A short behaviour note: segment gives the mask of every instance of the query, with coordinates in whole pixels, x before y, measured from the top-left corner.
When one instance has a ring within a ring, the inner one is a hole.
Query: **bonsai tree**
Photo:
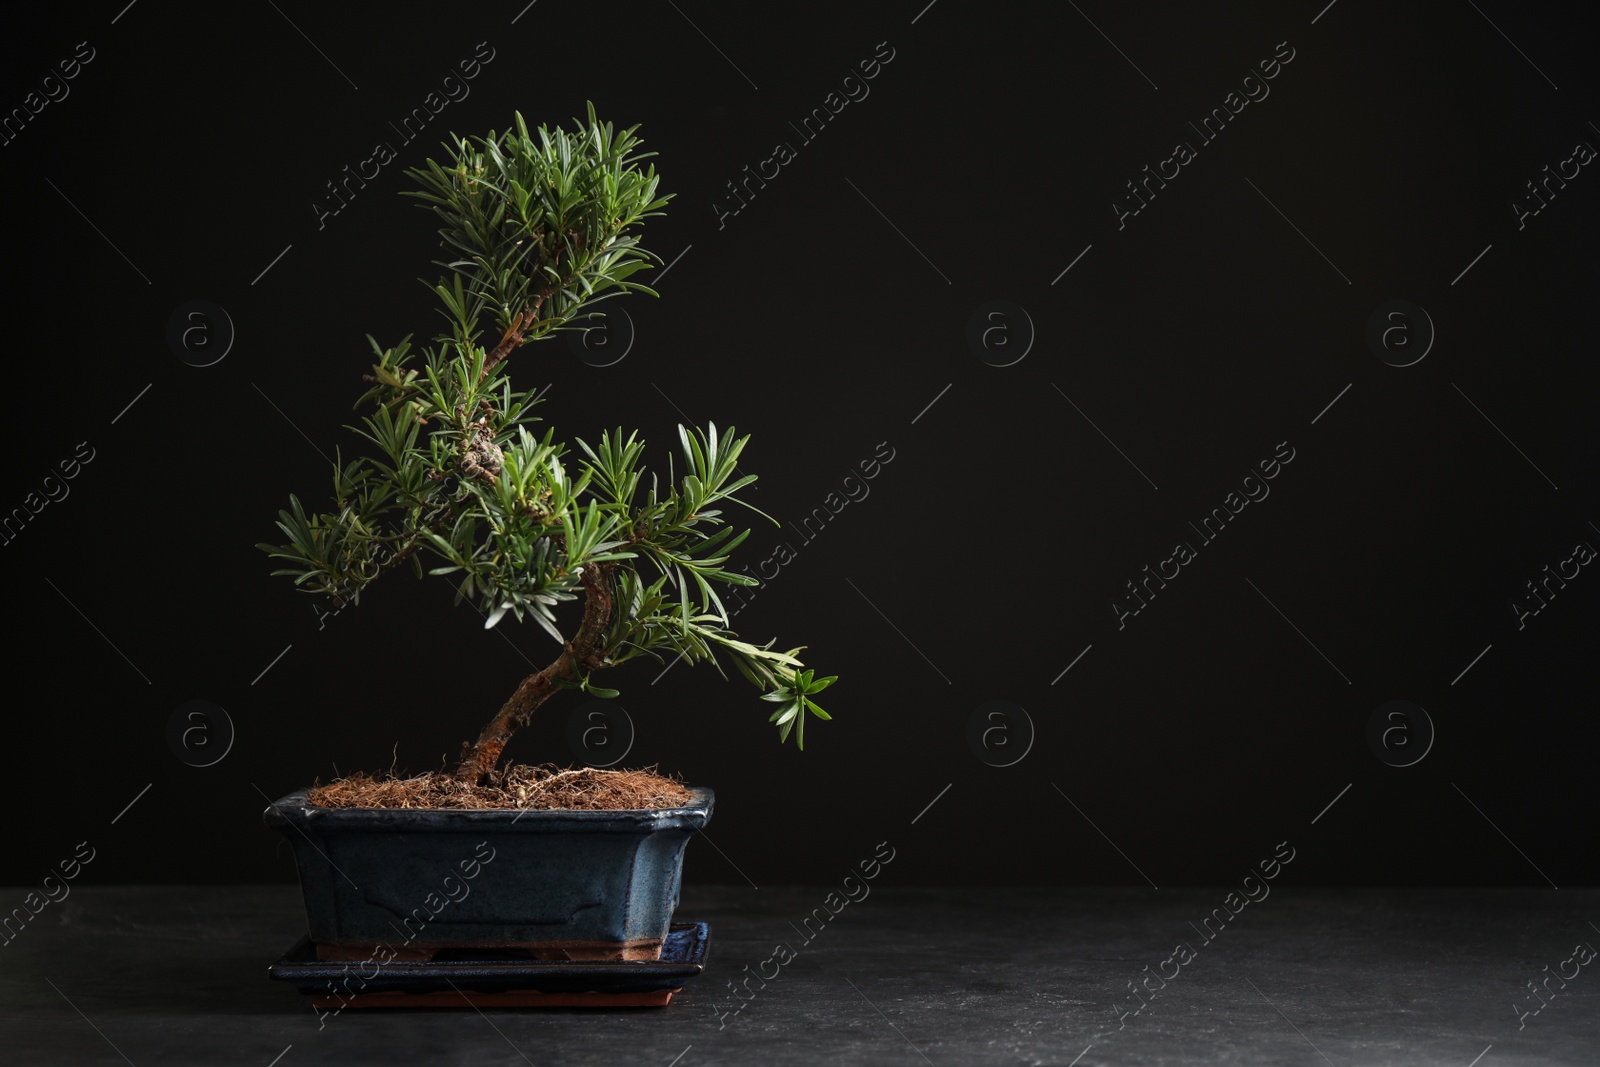
[[[477,605],[489,626],[532,619],[559,648],[548,665],[524,678],[463,751],[454,775],[468,784],[492,782],[508,741],[553,694],[566,687],[613,698],[592,676],[642,656],[677,655],[691,663],[729,661],[772,702],[781,744],[792,732],[801,748],[806,715],[830,718],[811,698],[835,680],[803,668],[798,652],[743,640],[732,629],[718,586],[758,584],[728,567],[730,556],[749,534],[725,524],[724,507],[734,503],[772,520],[739,496],[757,478],[735,473],[749,436],[678,426],[683,467],[661,479],[643,467],[645,445],[634,432],[604,431],[595,446],[578,439],[575,455],[548,430],[541,437],[529,429],[537,399],[513,387],[508,373],[520,349],[594,314],[598,303],[632,291],[657,294],[630,278],[661,259],[638,244],[639,227],[668,203],[634,131],[599,122],[590,103],[587,122],[531,134],[519,112],[513,129],[483,137],[449,137],[446,160],[406,172],[420,187],[406,192],[440,220],[445,275],[431,286],[449,327],[417,352],[407,336],[387,348],[368,335],[376,359],[359,402],[365,455],[334,463],[332,508],[310,513],[294,495],[277,523],[288,543],[260,545],[305,592],[331,598],[335,607],[357,602],[369,583],[403,566],[454,581],[457,597]],[[563,623],[556,608],[581,598],[581,616]]]

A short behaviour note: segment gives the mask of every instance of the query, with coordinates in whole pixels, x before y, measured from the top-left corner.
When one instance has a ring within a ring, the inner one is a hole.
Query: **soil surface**
[[[359,772],[310,789],[307,803],[323,808],[497,809],[638,810],[675,807],[689,803],[692,793],[679,780],[661,775],[654,769],[618,770],[518,764],[494,773],[486,784],[470,784],[443,771],[402,778],[391,775],[379,778]]]

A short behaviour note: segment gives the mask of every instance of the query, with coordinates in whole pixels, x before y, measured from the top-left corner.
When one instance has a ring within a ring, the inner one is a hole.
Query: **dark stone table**
[[[1223,903],[1228,889],[915,890],[879,885],[803,937],[800,927],[831,889],[686,886],[678,917],[712,923],[711,966],[668,1005],[658,1009],[350,1010],[320,1020],[305,997],[266,976],[266,967],[304,932],[296,887],[81,887],[44,910],[0,949],[0,1064],[152,1065],[467,1064],[473,1065],[620,1064],[672,1067],[712,1064],[1097,1065],[1101,1064],[1442,1065],[1449,1067],[1600,1063],[1600,963],[1576,963],[1575,944],[1600,945],[1600,890],[1305,890],[1282,885],[1241,909],[1220,932],[1202,920]],[[728,983],[751,976],[744,997],[737,1000]]]

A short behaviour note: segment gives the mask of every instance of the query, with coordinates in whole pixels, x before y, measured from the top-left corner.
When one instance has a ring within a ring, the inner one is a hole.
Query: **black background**
[[[691,880],[828,881],[888,839],[904,882],[1229,883],[1287,839],[1303,883],[1594,883],[1594,628],[1600,581],[1586,569],[1520,631],[1510,601],[1581,540],[1600,545],[1593,469],[1595,176],[1590,165],[1520,231],[1511,203],[1579,140],[1598,145],[1591,38],[1571,8],[1381,3],[1184,5],[808,5],[508,3],[465,7],[112,3],[30,14],[5,40],[3,107],[12,108],[85,39],[96,56],[3,152],[11,287],[7,510],[87,440],[96,458],[0,552],[10,605],[6,882],[29,883],[87,838],[99,853],[85,879],[182,882],[292,879],[289,851],[259,821],[266,800],[341,770],[430,769],[458,751],[528,666],[440,581],[394,576],[326,625],[257,550],[291,491],[319,506],[370,356],[364,337],[432,336],[433,225],[398,193],[446,133],[569,121],[592,98],[605,119],[640,128],[674,199],[644,243],[674,265],[655,298],[627,298],[638,341],[616,366],[586,366],[560,338],[516,354],[517,381],[551,387],[541,413],[566,438],[637,426],[662,467],[683,418],[753,433],[743,469],[761,475],[756,503],[794,525],[885,441],[895,458],[814,540],[759,524],[741,554],[751,567],[787,540],[798,554],[736,620],[746,637],[808,646],[807,661],[840,677],[803,753],[780,745],[749,685],[705,669],[633,667],[610,677],[639,731],[630,759],[717,789],[716,849],[692,849]],[[1282,441],[1295,460],[1123,630],[1110,604]],[[1295,59],[1120,231],[1111,202],[1286,40]],[[1438,734],[1426,759],[1405,769],[1382,764],[1365,740],[1372,709],[1393,698],[1426,707]],[[1389,367],[1364,342],[1368,315],[1393,298],[1425,306],[1438,339],[1420,364]],[[167,748],[168,715],[193,698],[225,707],[238,736],[220,764],[193,769]],[[165,343],[168,315],[191,298],[223,305],[238,336],[220,364],[189,367]],[[1014,767],[986,767],[967,746],[968,717],[990,699],[1025,707],[1038,737]],[[994,368],[967,347],[969,316],[993,298],[1025,307],[1038,338],[1020,363]],[[416,142],[404,146],[389,130],[485,41],[495,57]],[[790,129],[882,43],[895,57],[810,145]],[[320,230],[311,202],[382,139],[400,155]],[[782,140],[798,157],[721,226],[713,202]],[[516,758],[565,762],[570,693],[512,746]],[[506,632],[540,664],[555,645],[531,624]]]

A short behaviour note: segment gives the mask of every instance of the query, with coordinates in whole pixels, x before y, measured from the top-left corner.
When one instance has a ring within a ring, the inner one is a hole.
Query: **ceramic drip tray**
[[[541,960],[509,957],[496,951],[467,949],[428,960],[353,961],[320,961],[310,937],[305,937],[268,968],[271,978],[290,982],[320,1009],[368,1007],[594,1007],[664,1006],[684,984],[704,971],[709,941],[708,923],[672,923],[658,960]]]

